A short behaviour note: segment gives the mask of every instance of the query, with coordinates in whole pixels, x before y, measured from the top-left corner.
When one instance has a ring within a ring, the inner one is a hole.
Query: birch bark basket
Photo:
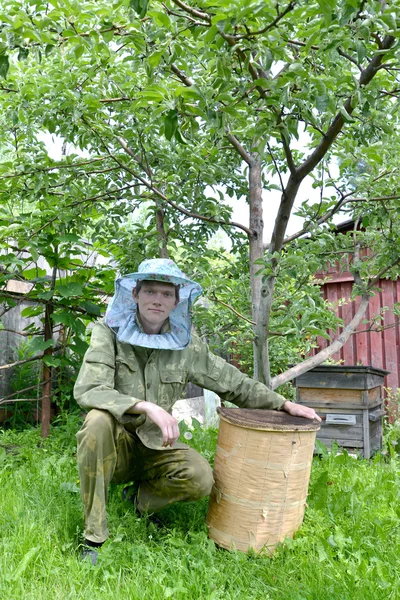
[[[305,510],[316,432],[320,426],[317,421],[291,416],[284,412],[277,411],[221,408],[218,412],[220,417],[220,426],[215,459],[214,474],[215,483],[210,498],[207,522],[210,538],[217,544],[227,549],[234,549],[246,552],[250,549],[272,553],[280,542],[294,534],[302,524]]]

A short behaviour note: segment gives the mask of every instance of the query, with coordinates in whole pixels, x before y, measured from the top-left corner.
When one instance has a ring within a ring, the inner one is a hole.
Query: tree
[[[54,249],[60,235],[77,235],[63,254],[69,265],[57,263],[57,268],[74,266],[67,259],[83,234],[110,253],[118,252],[123,220],[145,201],[149,207],[149,220],[135,228],[138,239],[130,246],[139,255],[150,252],[176,255],[183,244],[192,251],[186,261],[194,276],[208,255],[207,242],[220,227],[230,233],[233,253],[248,253],[254,342],[255,376],[272,387],[291,379],[293,370],[271,381],[268,339],[272,332],[273,299],[277,288],[283,291],[288,272],[294,289],[312,306],[313,294],[304,293],[320,258],[318,248],[324,241],[324,260],[337,260],[337,240],[328,229],[333,215],[349,206],[356,223],[362,213],[368,212],[370,222],[364,221],[367,236],[376,238],[376,254],[364,271],[360,251],[367,238],[356,232],[353,264],[362,301],[356,318],[325,354],[313,359],[313,365],[325,359],[357,327],[379,274],[394,275],[397,258],[390,251],[398,241],[396,218],[378,220],[382,205],[395,217],[398,205],[396,185],[383,177],[384,166],[376,164],[374,155],[383,155],[386,143],[397,135],[398,3],[294,0],[283,7],[271,2],[218,1],[187,4],[179,0],[162,3],[143,0],[115,1],[112,6],[102,2],[33,2],[26,6],[20,1],[8,0],[2,10],[0,73],[3,77],[3,184],[3,198],[19,200],[2,212],[8,227],[5,239],[17,238],[17,250]],[[297,237],[285,238],[287,224],[303,180],[311,174],[322,195],[318,206],[302,205],[305,227]],[[282,198],[271,241],[264,248],[262,195],[275,188],[270,173],[278,173]],[[86,152],[87,158],[71,156],[58,163],[51,161],[36,137],[45,130]],[[248,198],[250,227],[232,222],[224,195]],[[321,330],[313,313],[311,327],[300,328],[304,337],[313,340]],[[309,137],[308,149],[296,150],[292,145],[304,130]],[[6,267],[5,278],[25,272],[16,254],[13,268]],[[281,319],[282,334],[292,335],[297,329]],[[378,223],[389,232],[386,239],[376,234]],[[330,171],[337,161],[341,172],[335,180]],[[392,197],[384,202],[374,200],[379,185],[381,197]],[[70,285],[81,271],[73,270]],[[311,367],[307,361],[296,373]],[[373,166],[362,172],[362,164]]]

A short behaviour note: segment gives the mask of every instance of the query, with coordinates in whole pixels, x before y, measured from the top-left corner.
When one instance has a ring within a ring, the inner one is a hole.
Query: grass
[[[121,487],[113,486],[110,491],[109,524],[112,535],[102,549],[98,566],[79,561],[82,521],[75,454],[75,434],[79,427],[78,419],[73,418],[53,429],[49,438],[43,441],[35,428],[19,432],[7,431],[0,433],[0,479],[2,506],[0,514],[0,599],[5,600],[140,600],[188,599],[227,600],[361,600],[400,599],[400,461],[394,444],[400,436],[400,431],[393,426],[388,432],[385,452],[368,461],[335,452],[328,455],[326,451],[314,460],[308,505],[303,526],[294,538],[281,545],[272,557],[220,550],[208,539],[205,523],[207,500],[189,504],[177,504],[163,511],[169,526],[158,531],[153,524],[137,518],[121,499]],[[196,427],[190,443],[212,461],[217,432]]]

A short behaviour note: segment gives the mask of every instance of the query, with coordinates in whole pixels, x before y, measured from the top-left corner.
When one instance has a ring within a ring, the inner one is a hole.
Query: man
[[[177,441],[179,437],[178,423],[171,413],[173,405],[181,396],[188,381],[215,392],[223,399],[235,403],[238,407],[286,410],[291,415],[319,419],[313,409],[294,404],[243,374],[237,369],[209,351],[208,346],[191,332],[190,305],[202,291],[201,286],[185,277],[172,260],[154,259],[142,262],[139,271],[116,280],[116,291],[104,319],[95,324],[89,349],[86,353],[74,390],[75,397],[80,406],[90,410],[78,435],[78,460],[82,499],[84,508],[86,553],[94,563],[97,559],[96,549],[107,539],[106,504],[109,483],[135,482],[133,492],[128,498],[134,505],[138,514],[155,513],[172,502],[197,500],[210,493],[213,482],[212,471],[207,461],[192,449]]]

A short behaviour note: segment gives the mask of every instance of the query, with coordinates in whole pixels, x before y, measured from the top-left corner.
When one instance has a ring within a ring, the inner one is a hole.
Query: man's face
[[[154,334],[159,333],[165,321],[177,304],[174,287],[172,284],[155,281],[144,281],[138,294],[133,289],[133,298],[138,307],[140,321],[144,329],[145,333]]]

